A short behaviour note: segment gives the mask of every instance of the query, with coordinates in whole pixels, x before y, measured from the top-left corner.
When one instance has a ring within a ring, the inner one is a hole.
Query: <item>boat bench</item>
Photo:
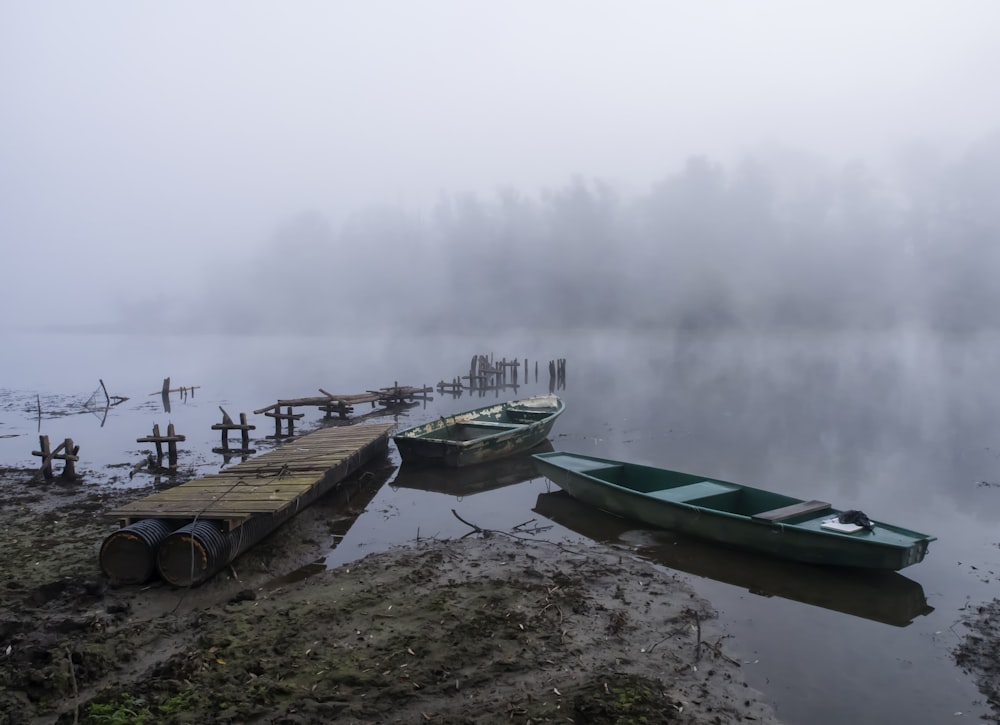
[[[831,508],[831,504],[829,503],[817,500],[811,500],[797,503],[758,513],[752,515],[752,519],[770,522],[778,522],[801,515],[809,514],[827,510]]]
[[[454,425],[463,426],[487,428],[506,429],[510,430],[521,428],[522,426],[516,424],[485,421],[467,421],[463,422],[458,422]]]
[[[546,455],[547,460],[554,462],[557,465],[566,469],[590,475],[594,475],[617,471],[623,471],[625,467],[623,464],[614,464],[599,460],[594,460],[568,455],[562,455],[554,456]]]
[[[673,488],[650,492],[647,495],[669,502],[685,503],[708,497],[740,490],[740,486],[710,481],[703,481]]]

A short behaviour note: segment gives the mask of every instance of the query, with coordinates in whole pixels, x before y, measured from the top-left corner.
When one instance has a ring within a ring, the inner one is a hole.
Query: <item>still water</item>
[[[555,425],[550,445],[559,449],[673,468],[825,501],[937,536],[926,561],[888,577],[821,571],[717,549],[664,532],[647,531],[575,504],[544,479],[512,462],[502,469],[505,487],[477,483],[457,493],[446,480],[419,480],[397,470],[326,558],[331,567],[419,537],[456,537],[470,531],[454,514],[485,529],[540,528],[538,538],[615,541],[680,574],[717,608],[726,635],[721,650],[742,662],[749,683],[763,691],[786,721],[794,723],[977,722],[989,712],[971,679],[952,663],[952,652],[965,630],[960,620],[967,609],[997,596],[1000,489],[1000,394],[993,380],[1000,364],[1000,337],[945,340],[918,329],[890,333],[826,336],[813,334],[694,336],[595,331],[549,334],[523,332],[488,338],[401,335],[364,338],[204,337],[5,334],[0,394],[0,465],[35,466],[39,432],[57,443],[70,436],[81,447],[79,469],[93,480],[115,476],[123,487],[146,448],[135,440],[171,423],[187,439],[181,446],[181,467],[196,475],[218,469],[220,406],[234,418],[248,412],[257,447],[273,446],[271,419],[251,413],[282,398],[314,396],[320,388],[343,395],[391,385],[431,385],[465,374],[474,353],[529,361],[517,397],[549,391],[548,360],[567,359],[566,411]],[[395,416],[402,427],[491,401],[434,393],[433,398]],[[130,398],[104,413],[83,408],[93,393],[103,402],[102,379],[110,395]],[[166,413],[159,391],[169,375],[172,387],[198,386],[186,399],[173,395]],[[320,425],[321,414],[303,408],[302,430]]]

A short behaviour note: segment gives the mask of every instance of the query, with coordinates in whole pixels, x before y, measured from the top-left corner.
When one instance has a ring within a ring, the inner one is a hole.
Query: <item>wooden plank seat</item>
[[[701,481],[672,488],[649,492],[648,495],[666,501],[682,503],[739,490],[740,486],[710,481]]]
[[[770,522],[778,522],[801,515],[810,514],[826,510],[832,508],[830,503],[817,500],[810,500],[758,513],[752,515],[753,519]]]
[[[455,425],[477,427],[503,429],[515,429],[523,427],[517,424],[497,422],[472,420],[473,421],[468,421],[456,422]]]

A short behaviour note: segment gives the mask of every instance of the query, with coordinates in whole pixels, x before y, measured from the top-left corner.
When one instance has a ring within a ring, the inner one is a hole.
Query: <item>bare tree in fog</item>
[[[860,162],[834,168],[809,159],[754,157],[732,169],[698,156],[635,198],[625,199],[607,183],[579,178],[535,197],[507,188],[488,198],[470,195],[443,196],[425,219],[389,206],[360,211],[335,230],[320,214],[306,213],[280,226],[243,276],[244,284],[209,296],[216,316],[197,314],[197,323],[219,329],[254,329],[307,333],[362,327],[477,330],[513,327],[616,327],[696,330],[754,329],[884,329],[908,321],[952,331],[995,325],[991,312],[1000,300],[992,271],[1000,260],[997,244],[1000,216],[990,192],[1000,186],[1000,134],[951,164],[910,153],[891,182]]]

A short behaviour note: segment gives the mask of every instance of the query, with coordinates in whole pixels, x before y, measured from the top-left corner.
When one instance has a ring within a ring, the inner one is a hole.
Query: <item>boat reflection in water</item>
[[[571,530],[595,541],[627,546],[641,558],[680,571],[745,588],[752,593],[763,596],[776,596],[899,627],[910,625],[914,618],[932,613],[920,584],[896,572],[849,569],[797,563],[716,545],[669,531],[645,529],[635,523],[580,502],[562,491],[539,494],[533,511]],[[626,540],[639,533],[648,534],[641,545]]]
[[[386,455],[371,461],[309,507],[310,514],[327,522],[331,542],[322,557],[268,582],[264,588],[271,590],[297,582],[324,571],[329,568],[327,560],[397,468]]]
[[[394,488],[407,488],[461,497],[498,489],[541,477],[532,457],[533,454],[554,451],[551,441],[546,440],[529,451],[500,459],[458,468],[444,468],[438,465],[419,462],[403,462],[395,478],[390,485]]]

